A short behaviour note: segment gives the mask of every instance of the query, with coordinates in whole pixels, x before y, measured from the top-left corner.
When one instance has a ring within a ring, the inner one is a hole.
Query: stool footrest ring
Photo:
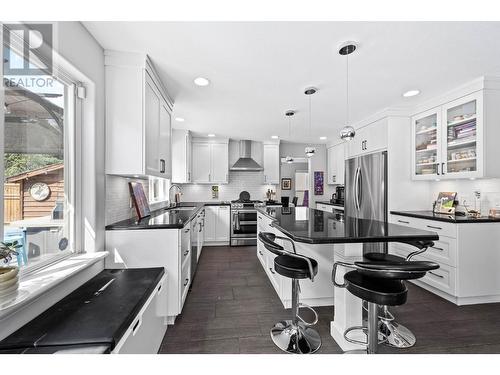
[[[344,339],[349,342],[355,344],[363,345],[367,346],[368,344],[368,331],[367,327],[363,326],[355,326],[348,328],[344,333]],[[366,341],[362,341],[354,339],[348,337],[348,334],[355,330],[362,330],[366,337]],[[387,341],[387,337],[384,333],[379,331],[378,333],[379,337],[379,339],[378,343],[381,344],[385,343]],[[380,341],[380,336],[382,336],[382,338]]]
[[[314,315],[314,319],[312,322],[308,322],[303,319],[300,315],[297,315],[297,317],[303,324],[307,326],[311,326],[315,325],[318,321],[318,315],[314,309],[308,305],[303,303],[299,303],[299,308],[302,307],[309,309]]]

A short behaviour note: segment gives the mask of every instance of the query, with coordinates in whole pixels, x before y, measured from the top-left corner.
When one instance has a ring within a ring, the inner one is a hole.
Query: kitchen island
[[[307,280],[301,280],[301,301],[312,306],[335,304],[335,314],[331,326],[331,335],[343,350],[359,349],[360,346],[346,341],[343,336],[344,331],[350,327],[362,324],[362,311],[361,300],[351,294],[344,289],[334,287],[330,277],[334,261],[351,262],[362,259],[363,251],[363,243],[384,242],[400,242],[409,243],[434,241],[440,239],[436,233],[385,222],[347,217],[304,207],[290,208],[268,207],[258,209],[258,231],[266,231],[291,238],[295,242],[297,252],[315,259],[318,263],[318,272],[314,282]],[[274,255],[267,251],[259,242],[257,250],[257,255],[285,307],[289,307],[291,295],[290,280],[277,275],[273,268]],[[343,276],[344,270],[339,269],[338,274],[339,281]]]

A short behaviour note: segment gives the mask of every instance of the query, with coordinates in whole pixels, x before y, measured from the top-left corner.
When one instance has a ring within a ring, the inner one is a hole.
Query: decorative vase
[[[18,273],[20,268],[12,266],[6,266],[4,267],[0,267],[0,298],[7,295],[12,293],[18,289],[19,281]]]

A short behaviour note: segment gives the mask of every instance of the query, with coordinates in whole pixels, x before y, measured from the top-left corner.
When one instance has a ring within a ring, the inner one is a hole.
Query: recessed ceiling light
[[[208,137],[215,137],[215,134],[208,134]]]
[[[320,140],[325,140],[328,138],[326,136],[322,136],[321,135]]]
[[[404,93],[403,92],[403,97],[412,97],[418,95],[420,92],[420,90],[416,90],[417,89],[413,90],[410,90]]]
[[[207,78],[202,77],[198,77],[194,79],[194,83],[199,86],[207,86],[211,83],[210,82]]]
[[[181,117],[177,117],[174,119],[178,122],[184,122],[185,120],[185,119]]]
[[[271,136],[272,139],[276,139],[280,138],[276,135]]]

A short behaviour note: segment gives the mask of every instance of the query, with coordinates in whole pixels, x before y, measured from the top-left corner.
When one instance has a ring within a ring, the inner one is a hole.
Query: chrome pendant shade
[[[353,53],[357,47],[357,43],[350,41],[342,43],[339,49],[339,54],[342,56],[346,56],[346,124],[341,130],[339,135],[341,139],[349,141],[354,139],[356,132],[352,126],[348,125],[349,123],[349,55]]]

